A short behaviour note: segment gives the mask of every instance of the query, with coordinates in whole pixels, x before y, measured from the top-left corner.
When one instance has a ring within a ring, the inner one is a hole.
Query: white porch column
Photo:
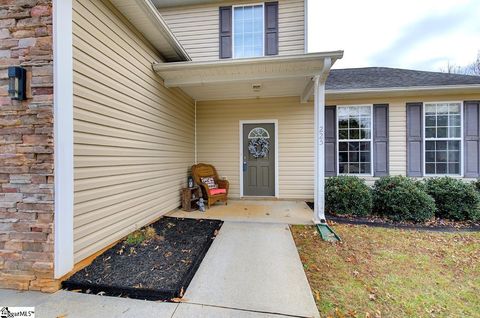
[[[324,184],[324,179],[325,175],[324,170],[324,160],[325,156],[324,143],[325,109],[325,82],[321,76],[316,76],[314,79],[314,126],[315,142],[314,146],[315,160],[315,167],[314,172],[315,176],[314,195],[314,222],[317,224],[325,222],[325,218],[324,207],[325,203]]]

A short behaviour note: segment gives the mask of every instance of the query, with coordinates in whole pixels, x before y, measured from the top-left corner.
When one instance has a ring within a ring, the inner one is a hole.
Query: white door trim
[[[72,0],[53,0],[53,28],[54,100],[54,214],[54,277],[59,278],[71,271],[74,265],[73,234],[73,109],[73,81],[72,10]]]
[[[278,158],[278,119],[260,119],[258,120],[239,120],[239,143],[240,147],[239,165],[240,194],[240,198],[244,197],[243,188],[243,127],[244,124],[263,124],[261,123],[270,124],[274,124],[275,138],[275,168],[274,166],[275,174],[275,193],[274,197],[279,198],[279,182],[278,173],[279,169]]]

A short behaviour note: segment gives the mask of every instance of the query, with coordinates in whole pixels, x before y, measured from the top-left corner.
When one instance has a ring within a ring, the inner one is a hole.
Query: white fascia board
[[[231,59],[225,59],[209,61],[171,62],[173,63],[153,63],[152,67],[156,72],[190,70],[188,71],[206,69],[211,67],[230,66],[256,65],[261,64],[288,63],[304,62],[313,61],[330,57],[334,61],[343,57],[343,51],[333,51],[329,52],[324,52],[303,54],[280,56],[269,56],[253,58]]]
[[[463,93],[467,92],[474,93],[480,93],[480,84],[468,84],[466,85],[450,85],[428,86],[419,86],[401,87],[379,88],[351,89],[327,89],[326,94],[329,98],[335,95],[342,96],[355,95],[359,96],[368,95],[385,95],[395,93],[399,94],[412,93],[424,93],[433,92],[437,93],[441,92],[450,93],[457,93],[455,92]]]

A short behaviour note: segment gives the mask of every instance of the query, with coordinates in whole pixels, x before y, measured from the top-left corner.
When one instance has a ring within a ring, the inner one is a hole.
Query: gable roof
[[[364,68],[332,69],[326,83],[326,90],[351,90],[401,88],[451,86],[459,85],[463,86],[468,85],[480,85],[480,76],[476,76],[423,71],[382,67],[367,67]]]

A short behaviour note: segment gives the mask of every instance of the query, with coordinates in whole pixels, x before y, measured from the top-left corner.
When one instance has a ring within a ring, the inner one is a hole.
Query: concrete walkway
[[[315,317],[319,315],[295,245],[288,225],[278,224],[225,222],[185,294],[186,302],[191,303],[225,307],[253,311],[305,317]]]
[[[235,222],[225,222],[187,290],[182,303],[166,303],[92,295],[63,291],[52,294],[45,294],[34,292],[20,292],[0,289],[0,306],[36,306],[36,317],[165,317],[172,318],[195,317],[273,318],[277,317],[319,317],[312,294],[288,226],[283,224]]]

